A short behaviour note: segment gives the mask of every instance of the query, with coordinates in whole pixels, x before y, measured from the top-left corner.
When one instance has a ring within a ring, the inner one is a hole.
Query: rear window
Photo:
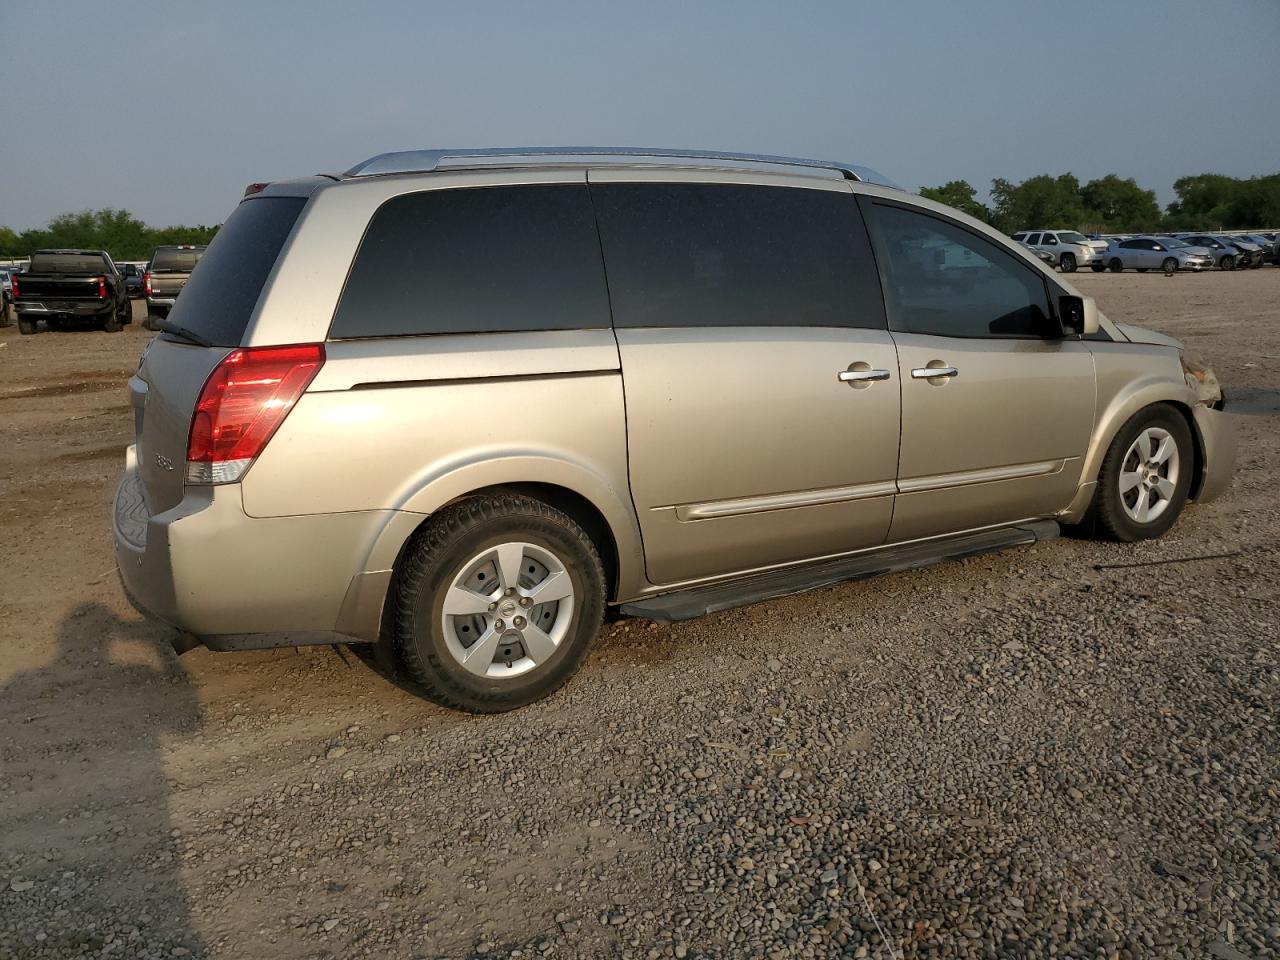
[[[374,215],[356,257],[329,333],[335,339],[434,334],[609,328],[610,317],[600,249],[586,184],[546,184],[435,190],[402,195],[386,201]]]
[[[100,254],[35,253],[32,257],[29,269],[30,273],[98,274],[108,271],[105,258]]]
[[[868,236],[853,194],[791,187],[669,183],[610,183],[593,186],[608,274],[614,320],[617,327],[817,326],[885,328],[884,302]]]
[[[160,248],[156,250],[149,268],[152,273],[190,273],[204,253],[204,247],[189,249],[180,249]]]
[[[217,345],[232,346],[240,343],[266,280],[305,203],[305,198],[283,197],[261,197],[243,201],[222,226],[207,249],[176,302],[170,319],[173,323],[196,333]]]

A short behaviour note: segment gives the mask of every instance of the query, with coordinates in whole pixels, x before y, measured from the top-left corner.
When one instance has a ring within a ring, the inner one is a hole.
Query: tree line
[[[1206,173],[1181,178],[1173,184],[1177,199],[1162,212],[1153,191],[1141,188],[1134,179],[1110,174],[1081,185],[1073,174],[1037,175],[1016,183],[1000,178],[992,180],[990,205],[978,201],[975,188],[963,179],[921,189],[920,195],[950,205],[1005,232],[1037,226],[1079,229],[1084,232],[1112,233],[1166,230],[1219,230],[1280,227],[1280,173],[1244,179]],[[149,227],[126,210],[106,208],[58,215],[44,228],[18,232],[0,225],[0,258],[22,258],[41,248],[105,249],[117,260],[147,260],[157,246],[172,244],[208,244],[218,226],[189,226]]]
[[[105,250],[117,261],[148,260],[157,246],[176,244],[207,244],[216,232],[218,226],[173,226],[158,228],[150,227],[124,209],[105,208],[100,210],[63,214],[54,218],[46,227],[18,232],[0,225],[0,257],[9,258],[28,257],[36,249],[60,248]]]
[[[1033,227],[1074,228],[1087,233],[1126,233],[1155,231],[1258,229],[1280,227],[1280,173],[1244,179],[1208,173],[1178,178],[1173,187],[1178,198],[1162,211],[1153,191],[1141,188],[1134,179],[1110,174],[1081,185],[1073,174],[1037,175],[1016,184],[1000,177],[992,181],[990,206],[979,201],[974,188],[965,180],[953,180],[941,186],[922,188],[921,196],[948,204],[1007,233]]]

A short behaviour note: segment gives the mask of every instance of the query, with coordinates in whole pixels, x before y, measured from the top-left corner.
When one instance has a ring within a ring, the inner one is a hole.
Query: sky
[[[106,206],[126,208],[153,226],[222,222],[249,182],[344,169],[388,150],[446,146],[629,145],[718,149],[835,159],[874,167],[910,190],[965,178],[985,195],[992,179],[1072,172],[1083,181],[1112,172],[1135,178],[1168,204],[1175,178],[1204,171],[1244,176],[1280,171],[1280,0],[1165,0],[1158,2],[999,0],[878,0],[874,3],[730,2],[469,2],[259,3],[0,0],[0,223],[19,230],[42,225],[59,213]]]

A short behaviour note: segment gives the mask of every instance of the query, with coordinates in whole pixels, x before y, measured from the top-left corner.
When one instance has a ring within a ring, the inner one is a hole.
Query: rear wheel
[[[581,527],[565,514],[537,500],[512,494],[472,498],[444,509],[416,534],[406,551],[395,581],[393,638],[399,660],[429,699],[450,707],[481,713],[502,712],[542,699],[563,685],[578,670],[601,623],[605,605],[605,577],[596,547]]]
[[[1120,273],[1124,269],[1121,261],[1117,258],[1113,258],[1108,264],[1110,271],[1114,273]]]
[[[25,335],[34,335],[37,331],[37,321],[19,315],[18,323],[20,334]]]
[[[118,311],[114,311],[106,317],[103,322],[103,329],[107,332],[120,332],[122,329],[122,323]]]
[[[1104,532],[1112,539],[1129,542],[1160,537],[1173,525],[1185,505],[1191,482],[1195,458],[1191,433],[1186,421],[1177,410],[1166,404],[1155,404],[1135,414],[1122,428],[1109,447],[1098,478],[1097,518]]]
[[[1062,272],[1067,273],[1075,272],[1077,268],[1077,262],[1075,256],[1070,253],[1065,253],[1061,255],[1059,264]]]
[[[1167,257],[1162,264],[1162,269],[1166,275],[1171,275],[1177,272],[1178,268],[1178,262],[1176,258],[1172,257]]]

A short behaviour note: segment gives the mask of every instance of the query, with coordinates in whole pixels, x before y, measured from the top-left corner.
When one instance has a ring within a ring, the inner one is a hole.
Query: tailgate
[[[60,277],[19,275],[20,293],[19,300],[49,299],[64,300],[79,300],[98,299],[98,277]]]
[[[176,297],[186,284],[189,274],[185,273],[158,273],[152,272],[152,296],[166,298]]]
[[[159,337],[152,341],[135,376],[129,381],[130,399],[134,410],[137,466],[149,515],[154,515],[174,507],[183,499],[187,444],[193,411],[199,395],[210,373],[233,348],[229,347],[204,348]]]

